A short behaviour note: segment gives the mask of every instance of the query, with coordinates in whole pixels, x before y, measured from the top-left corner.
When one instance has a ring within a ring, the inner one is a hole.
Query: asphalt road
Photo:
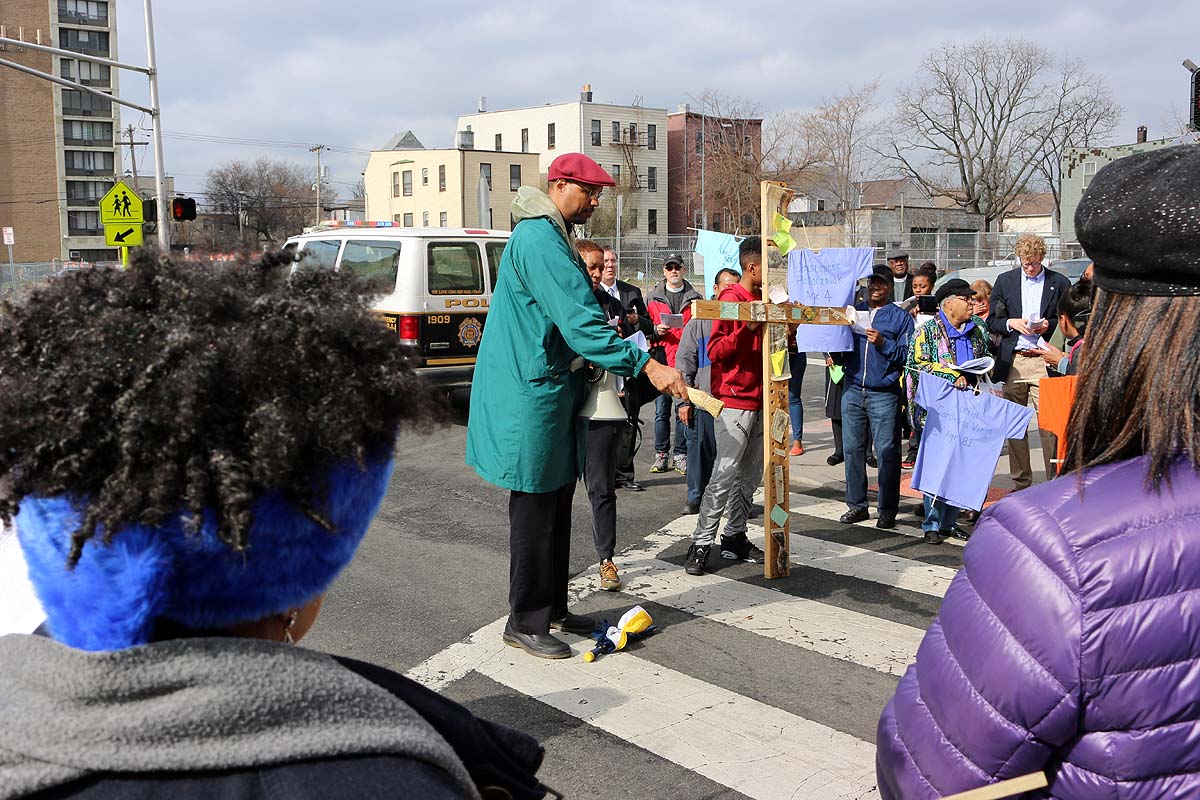
[[[601,795],[611,798],[873,797],[873,748],[875,723],[923,631],[935,616],[944,584],[961,562],[961,548],[922,544],[909,514],[900,533],[837,524],[842,489],[837,471],[824,467],[831,432],[822,414],[821,369],[809,368],[806,383],[806,455],[793,461],[793,571],[789,578],[766,582],[759,566],[714,560],[714,577],[703,586],[675,589],[694,516],[680,520],[687,479],[674,473],[650,475],[653,446],[644,446],[638,458],[638,478],[647,491],[618,493],[618,566],[629,569],[626,589],[617,593],[594,592],[595,564],[586,494],[580,486],[574,500],[571,570],[582,585],[577,609],[615,618],[634,603],[643,603],[662,630],[657,635],[580,672],[582,661],[543,662],[498,645],[497,630],[477,636],[461,677],[438,688],[478,713],[533,734],[548,748],[542,779],[569,797]],[[507,615],[507,493],[478,479],[464,464],[465,428],[456,426],[400,440],[392,485],[357,557],[333,587],[306,645],[407,672]],[[637,677],[650,688],[648,696],[600,716],[623,690],[637,691]],[[702,756],[694,752],[705,730],[722,733]],[[867,644],[855,645],[863,625],[880,627]],[[676,696],[713,698],[688,709],[689,700],[663,701]],[[787,624],[766,623],[777,604]],[[642,413],[650,439],[654,413],[649,405]],[[821,548],[854,556],[829,562]],[[623,563],[621,550],[638,554]]]

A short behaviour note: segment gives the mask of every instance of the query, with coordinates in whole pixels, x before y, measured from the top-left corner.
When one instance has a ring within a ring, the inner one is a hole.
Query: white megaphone
[[[589,363],[586,368],[586,378],[589,384],[589,394],[578,415],[592,420],[603,421],[623,421],[628,419],[628,415],[621,401],[616,383],[616,376]]]

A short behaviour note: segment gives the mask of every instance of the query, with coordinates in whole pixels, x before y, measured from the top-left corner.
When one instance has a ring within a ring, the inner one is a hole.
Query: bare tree
[[[209,209],[218,213],[241,215],[244,239],[254,242],[275,243],[302,230],[305,225],[312,224],[316,213],[312,169],[289,162],[260,158],[252,162],[230,161],[208,172],[206,183],[206,196]],[[324,188],[323,197],[333,198],[335,194]]]
[[[351,198],[355,200],[365,200],[366,196],[365,179],[361,178],[351,187]]]
[[[1095,117],[1111,116],[1119,110],[1109,102],[1096,109],[1082,100],[1088,96],[1112,96],[1101,77],[1083,70],[1076,61],[1060,65],[1046,48],[1028,40],[978,40],[964,44],[945,44],[924,56],[915,83],[900,90],[895,117],[885,149],[889,157],[933,194],[957,198],[968,210],[981,214],[988,229],[1039,174],[1055,144],[1080,136],[1081,129],[1104,130]]]
[[[705,209],[722,214],[729,227],[757,229],[759,223],[760,181],[775,179],[792,185],[821,162],[822,157],[806,117],[798,112],[784,111],[765,118],[758,107],[742,98],[725,96],[710,89],[695,100],[702,114],[704,172],[696,170],[688,175],[686,192],[691,196],[703,195]]]

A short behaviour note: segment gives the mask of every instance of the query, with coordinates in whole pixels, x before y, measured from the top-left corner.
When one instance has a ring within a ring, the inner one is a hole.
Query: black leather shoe
[[[942,538],[940,532],[936,531],[924,531],[924,542],[935,545],[941,544]]]
[[[865,460],[866,466],[872,468],[878,468],[878,463],[876,458],[873,454],[866,456]]]
[[[550,659],[563,659],[571,657],[572,653],[567,644],[549,633],[545,634],[528,634],[517,631],[509,621],[502,635],[503,642],[509,646],[522,649],[529,654],[536,657]]]
[[[644,487],[633,481],[625,481],[616,483],[616,488],[636,492],[644,491]]]
[[[840,517],[838,521],[843,524],[854,524],[869,519],[869,512],[865,509],[852,509],[847,511]]]
[[[892,529],[896,527],[896,513],[880,513],[875,526],[880,529]]]
[[[696,503],[686,503],[684,510],[684,515],[695,515],[699,513],[700,504]]]
[[[549,628],[553,631],[561,631],[581,635],[590,635],[596,626],[596,620],[589,616],[573,614],[568,612],[565,617],[555,620],[551,620]]]
[[[962,541],[968,541],[971,534],[956,526],[954,528],[948,531],[942,531],[940,535],[949,536]]]
[[[827,457],[826,462],[829,466],[836,466],[842,464],[844,461],[844,456],[835,454]]]

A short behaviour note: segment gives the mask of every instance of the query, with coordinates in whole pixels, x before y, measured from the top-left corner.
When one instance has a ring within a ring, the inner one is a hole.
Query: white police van
[[[327,221],[287,240],[285,247],[295,247],[305,265],[349,270],[364,277],[379,281],[387,293],[376,300],[373,307],[401,342],[417,349],[416,369],[434,384],[450,390],[469,386],[501,257],[510,232],[476,229],[403,227],[393,222]]]

